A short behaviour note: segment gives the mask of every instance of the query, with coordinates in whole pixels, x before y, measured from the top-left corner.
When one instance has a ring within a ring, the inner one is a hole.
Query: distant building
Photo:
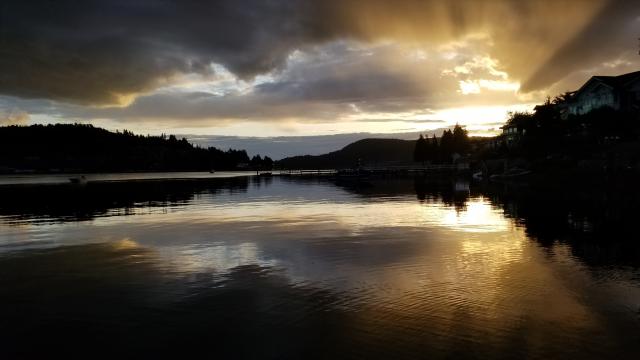
[[[617,76],[594,76],[585,83],[580,89],[573,93],[572,99],[565,105],[567,110],[567,115],[582,115],[599,108],[606,107],[610,107],[616,110],[625,111],[637,111],[640,107],[640,71]]]
[[[512,147],[518,144],[523,136],[525,135],[526,131],[523,127],[518,124],[507,124],[502,127],[502,131],[501,138],[503,143],[508,147]]]

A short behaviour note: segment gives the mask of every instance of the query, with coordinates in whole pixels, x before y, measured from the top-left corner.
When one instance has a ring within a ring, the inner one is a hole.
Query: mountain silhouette
[[[346,168],[355,167],[359,164],[372,166],[379,165],[403,164],[410,163],[412,160],[416,141],[412,140],[388,139],[363,139],[350,144],[339,150],[321,155],[313,156],[309,155],[289,157],[276,162],[281,169],[317,169]]]

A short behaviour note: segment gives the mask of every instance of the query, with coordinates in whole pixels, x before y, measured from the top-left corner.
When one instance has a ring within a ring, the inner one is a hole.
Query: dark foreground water
[[[90,183],[86,186],[56,185],[0,186],[0,358],[52,358],[56,355],[90,358],[100,357],[165,356],[212,358],[360,358],[367,359],[430,358],[565,358],[636,359],[640,357],[640,238],[637,234],[639,195],[632,189],[545,189],[517,186],[474,186],[458,181],[429,182],[422,179],[387,179],[342,182],[277,178],[231,178],[227,179]]]

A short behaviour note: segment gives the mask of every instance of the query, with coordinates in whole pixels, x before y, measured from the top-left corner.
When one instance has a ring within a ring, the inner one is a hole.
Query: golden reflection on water
[[[505,231],[514,225],[510,221],[503,216],[502,211],[494,208],[488,200],[481,198],[470,199],[463,210],[457,210],[450,207],[442,206],[438,207],[438,211],[430,214],[430,222],[438,223],[442,226],[461,231],[476,232],[492,232]],[[425,211],[431,207],[423,207]]]
[[[324,224],[333,224],[350,229],[354,234],[372,227],[394,227],[437,226],[465,232],[486,232],[505,231],[514,224],[503,216],[501,210],[495,209],[487,199],[481,197],[470,199],[462,210],[436,202],[425,204],[418,203],[412,199],[394,198],[376,201],[334,203],[327,201],[294,201],[288,202],[264,200],[257,202],[250,201],[233,204],[208,204],[191,209],[177,208],[154,209],[138,208],[130,210],[128,215],[138,215],[128,220],[137,222],[154,223],[161,221],[165,223],[208,223],[212,224],[224,223],[277,222],[288,225],[303,224],[312,224],[320,226]],[[99,220],[100,223],[123,222],[122,218],[107,216]]]
[[[129,238],[123,238],[123,239],[107,243],[116,251],[127,250],[133,249],[140,248],[140,245],[133,240]]]
[[[404,292],[393,294],[395,307],[384,309],[402,313],[403,317],[422,319],[427,314],[434,317],[429,321],[431,328],[446,334],[452,324],[469,331],[481,331],[496,336],[493,332],[498,330],[507,333],[525,325],[528,332],[542,332],[552,323],[572,332],[593,330],[597,328],[596,318],[563,280],[561,274],[534,249],[528,246],[522,233],[512,233],[507,236],[477,236],[471,239],[464,239],[455,247],[444,250],[442,261],[424,260],[429,265],[417,264],[412,272],[394,271],[392,282],[404,288]],[[418,288],[421,275],[428,279]],[[535,342],[535,338],[529,337],[529,341]]]
[[[151,256],[157,269],[182,278],[208,273],[228,274],[247,266],[275,269],[286,276],[289,286],[313,285],[340,294],[330,307],[350,313],[349,329],[365,344],[404,342],[419,338],[411,346],[429,345],[453,353],[462,342],[509,352],[514,341],[522,349],[532,349],[539,356],[550,355],[564,346],[586,346],[607,336],[607,328],[617,325],[607,317],[612,310],[630,313],[640,302],[640,288],[629,274],[602,285],[566,246],[558,245],[545,249],[527,237],[524,231],[483,197],[470,198],[463,207],[448,206],[439,201],[418,202],[414,197],[323,199],[318,200],[240,197],[225,199],[202,197],[192,204],[152,211],[144,208],[131,210],[127,216],[104,216],[88,222],[0,228],[5,243],[42,238],[60,246],[108,240],[113,252],[125,252],[140,248],[149,251],[134,256]],[[616,341],[609,339],[606,346],[615,348]]]

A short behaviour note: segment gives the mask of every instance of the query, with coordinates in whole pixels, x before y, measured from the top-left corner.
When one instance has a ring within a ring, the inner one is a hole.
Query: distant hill
[[[449,127],[419,132],[387,133],[371,133],[367,132],[318,135],[293,135],[269,137],[206,135],[183,134],[178,137],[185,137],[192,143],[207,147],[211,146],[221,149],[238,148],[245,149],[249,155],[258,154],[267,155],[275,159],[281,159],[301,155],[319,155],[334,151],[361,139],[392,139],[413,140],[418,139],[420,134],[430,137],[434,135],[439,137]]]
[[[178,139],[174,136],[139,136],[128,131],[114,132],[88,125],[76,124],[56,124],[52,125],[14,126],[0,127],[0,172],[9,173],[19,171],[58,172],[168,171],[235,169],[238,164],[251,162],[245,150],[234,150],[222,151],[213,147],[203,148],[192,145],[185,139]]]
[[[355,167],[360,159],[362,165],[369,166],[387,164],[403,164],[412,162],[416,140],[384,139],[363,139],[350,144],[340,150],[321,155],[313,156],[309,155],[289,157],[278,161],[277,164],[280,168],[287,169],[317,169],[348,168]]]

